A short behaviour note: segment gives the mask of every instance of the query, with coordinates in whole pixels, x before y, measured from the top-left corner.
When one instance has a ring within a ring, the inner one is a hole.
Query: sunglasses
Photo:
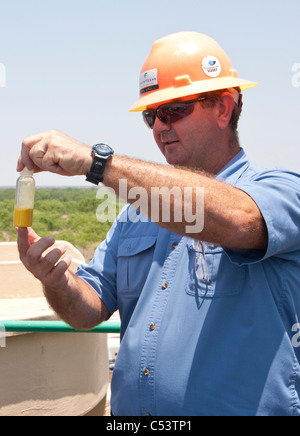
[[[153,129],[156,117],[164,123],[169,125],[178,121],[188,116],[194,112],[195,103],[206,100],[208,97],[199,97],[193,100],[181,102],[177,102],[166,104],[160,106],[156,109],[143,111],[143,118],[147,126],[151,129]]]

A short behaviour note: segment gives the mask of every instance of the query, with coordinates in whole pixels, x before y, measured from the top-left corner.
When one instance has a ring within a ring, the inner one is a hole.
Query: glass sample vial
[[[21,173],[21,174],[17,181],[15,201],[14,218],[14,226],[23,228],[32,226],[34,204],[35,190],[35,181],[33,177],[33,172],[25,168]]]

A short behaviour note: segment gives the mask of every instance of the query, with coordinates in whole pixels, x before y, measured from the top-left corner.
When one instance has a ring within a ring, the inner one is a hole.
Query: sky
[[[88,145],[104,142],[112,146],[117,154],[161,163],[165,160],[158,150],[151,132],[144,124],[140,113],[129,113],[129,108],[138,99],[140,71],[154,41],[169,34],[182,31],[195,31],[206,34],[217,40],[229,56],[240,77],[260,83],[258,87],[244,92],[244,108],[239,127],[240,141],[252,163],[264,167],[280,166],[300,173],[300,0],[273,1],[201,0],[108,0],[0,0],[0,187],[14,186],[17,177],[16,166],[23,137],[53,129],[58,130]],[[84,177],[68,178],[47,173],[36,175],[37,186],[87,186]]]

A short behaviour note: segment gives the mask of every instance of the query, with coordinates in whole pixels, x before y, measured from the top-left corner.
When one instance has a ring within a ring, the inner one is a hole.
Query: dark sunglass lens
[[[157,110],[157,114],[159,119],[163,122],[170,124],[180,120],[181,119],[189,115],[193,112],[194,108],[194,103],[177,103],[179,104],[169,105],[163,106]]]
[[[143,114],[143,118],[147,126],[151,129],[153,129],[155,121],[156,115],[155,116],[155,111],[144,111]]]
[[[143,117],[146,124],[150,129],[153,129],[156,117],[157,116],[161,122],[167,124],[171,124],[184,118],[188,116],[193,112],[196,100],[192,101],[175,103],[171,104],[161,105],[157,110],[149,110],[143,111]]]

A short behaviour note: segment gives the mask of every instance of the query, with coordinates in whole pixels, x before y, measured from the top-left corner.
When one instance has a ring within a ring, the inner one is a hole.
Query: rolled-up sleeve
[[[291,260],[295,259],[295,252],[298,255],[300,248],[300,178],[298,174],[278,169],[279,170],[267,170],[256,175],[255,179],[249,180],[241,180],[237,183],[236,187],[247,193],[256,203],[265,221],[268,233],[268,246],[266,252],[260,251],[237,251],[226,249],[226,252],[234,263],[244,264],[262,261],[273,256],[287,260]]]

